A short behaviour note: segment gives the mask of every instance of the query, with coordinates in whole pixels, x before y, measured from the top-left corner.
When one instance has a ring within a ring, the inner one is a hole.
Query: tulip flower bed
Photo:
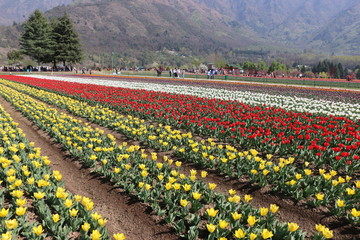
[[[312,207],[321,205],[327,207],[338,217],[346,217],[356,225],[358,221],[356,206],[360,199],[360,195],[354,190],[360,187],[360,181],[351,181],[353,176],[335,177],[338,173],[332,169],[327,172],[323,169],[311,168],[310,163],[305,162],[304,166],[294,166],[294,158],[271,160],[272,156],[268,154],[265,160],[258,156],[258,152],[253,149],[249,151],[239,151],[229,145],[224,146],[216,143],[211,138],[206,141],[196,141],[190,133],[185,134],[168,126],[156,126],[147,124],[144,120],[134,118],[130,116],[123,116],[105,107],[99,106],[93,107],[84,102],[11,82],[2,81],[2,83],[47,102],[66,109],[74,114],[85,118],[100,125],[112,128],[130,138],[135,139],[153,148],[164,151],[174,150],[173,155],[181,159],[190,160],[204,167],[215,169],[220,173],[225,174],[229,177],[235,177],[239,178],[247,176],[250,181],[262,187],[270,184],[274,191],[280,191],[298,200],[306,200]]]
[[[229,145],[216,143],[212,138],[205,141],[197,141],[193,138],[191,133],[186,133],[175,130],[168,126],[146,124],[145,120],[138,119],[130,116],[125,117],[111,110],[100,105],[92,107],[86,103],[61,96],[36,90],[31,90],[12,85],[12,86],[50,103],[65,108],[74,114],[84,117],[101,125],[113,128],[129,137],[136,139],[156,149],[163,151],[174,149],[175,158],[190,160],[209,168],[215,168],[221,172],[231,176],[247,175],[250,180],[256,184],[263,185],[276,182],[279,189],[298,199],[309,197],[311,205],[335,206],[332,213],[340,217],[344,216],[355,225],[359,223],[359,213],[356,209],[359,197],[359,182],[351,178],[356,175],[356,169],[352,172],[348,169],[348,176],[342,176],[334,177],[339,174],[330,166],[326,166],[326,170],[317,168],[312,162],[304,161],[299,164],[297,159],[289,157],[274,159],[270,154],[258,153],[255,149],[239,150]],[[221,229],[228,229],[229,220],[218,219],[217,225],[207,219],[205,215],[200,215],[200,232],[193,232],[194,228],[190,231],[194,236],[199,234],[202,236],[207,234],[210,239],[221,232]],[[234,228],[225,235],[229,237],[234,236],[240,238],[244,232],[248,234],[247,237],[256,239],[255,235],[261,235],[265,239],[276,231],[267,227],[253,232],[249,229],[238,231]],[[114,177],[111,174],[99,171],[110,161],[106,158],[106,163],[96,163],[88,161],[91,167],[102,166],[96,170],[114,181]],[[312,237],[316,238],[323,238],[331,235],[325,227],[317,226],[321,233]],[[150,183],[135,181],[133,185],[150,190],[155,186]],[[151,203],[152,207],[161,215],[165,216],[170,223],[172,218],[161,208],[157,208],[155,203]],[[183,224],[188,225],[188,220],[174,224],[180,235],[184,233]],[[68,150],[80,158],[82,154],[76,155],[79,150],[77,143],[73,143],[76,147]],[[289,222],[287,231],[292,232],[294,224]],[[109,171],[118,171],[119,167],[112,165]],[[252,218],[247,217],[245,224],[251,225]],[[64,146],[69,140],[59,140]],[[139,173],[142,177],[143,170],[139,166]],[[196,218],[192,215],[184,218],[189,219]],[[138,157],[142,159],[144,156],[142,152]],[[286,180],[282,179],[278,176],[286,176]],[[171,170],[167,176],[173,176]],[[125,159],[131,158],[125,154]],[[146,196],[144,201],[148,199],[150,195]],[[187,195],[196,199],[196,196]],[[129,164],[133,170],[134,165]],[[155,176],[155,172],[149,174]],[[190,184],[186,182],[181,185]],[[202,222],[208,220],[207,224]],[[224,235],[217,235],[217,238]],[[200,193],[203,198],[204,193]],[[190,206],[194,204],[190,201]],[[90,156],[98,156],[94,154]]]
[[[17,123],[13,122],[10,116],[0,107],[0,132],[1,136],[0,159],[1,166],[0,173],[0,191],[1,195],[0,200],[0,223],[1,239],[68,239],[72,238],[83,239],[100,239],[109,238],[105,226],[106,221],[98,213],[93,211],[93,203],[91,199],[77,195],[73,195],[64,189],[64,185],[62,181],[62,174],[58,171],[51,171],[49,166],[50,160],[45,156],[41,156],[41,150],[38,148],[34,148],[33,143],[29,143],[20,129],[16,127]],[[115,239],[120,239],[121,234],[117,234]]]
[[[17,91],[2,85],[0,93],[27,117],[61,143],[73,156],[79,158],[87,167],[92,167],[94,171],[104,176],[114,184],[122,187],[130,194],[136,195],[141,200],[148,203],[157,213],[174,226],[178,233],[189,239],[195,239],[199,236],[208,239],[226,239],[226,237],[239,239],[246,237],[250,239],[304,239],[304,234],[296,223],[281,223],[276,220],[275,214],[279,208],[275,205],[258,209],[252,207],[249,203],[252,198],[248,195],[241,197],[233,190],[229,189],[229,196],[215,192],[216,184],[205,184],[202,180],[198,180],[197,171],[192,170],[188,176],[180,174],[181,162],[174,162],[170,159],[164,158],[164,162],[156,162],[158,154],[154,153],[148,156],[137,146],[117,145],[113,136],[103,134],[101,130],[94,129],[78,120],[56,110]],[[315,228],[318,232],[312,235],[311,239],[320,239],[331,238],[334,233],[326,227],[318,224]],[[207,173],[203,171],[200,178],[206,178]],[[176,167],[171,167],[173,163]]]

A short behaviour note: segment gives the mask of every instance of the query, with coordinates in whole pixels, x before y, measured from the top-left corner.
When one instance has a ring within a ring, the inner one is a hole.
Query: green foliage
[[[23,53],[28,56],[39,64],[42,63],[48,63],[52,62],[56,68],[56,62],[61,61],[64,65],[67,63],[80,63],[83,57],[80,41],[76,32],[74,31],[72,23],[67,14],[64,15],[56,20],[54,20],[49,23],[44,15],[40,10],[36,10],[24,24],[24,29],[20,38],[20,46]]]
[[[328,76],[327,72],[320,72],[319,75],[320,78],[328,78]]]
[[[270,66],[268,72],[275,72],[277,71],[286,72],[287,68],[285,64],[280,63],[276,61],[273,61]]]
[[[73,27],[73,25],[68,15],[65,12],[62,17],[58,18],[57,21],[52,21],[52,36],[55,43],[56,43],[53,48],[54,52],[54,60],[62,62],[65,67],[66,62],[71,63],[79,63],[83,60],[83,55],[79,38]]]
[[[46,18],[42,12],[37,9],[29,18],[24,24],[24,30],[21,36],[20,40],[20,44],[22,52],[27,55],[38,63],[46,63],[51,62],[54,54],[53,48],[54,42],[51,36],[52,34],[51,26],[48,23]]]
[[[257,72],[258,71],[268,71],[268,67],[264,61],[259,61],[256,65]]]
[[[7,52],[7,59],[8,57],[9,64],[16,64],[23,59],[23,55],[22,55],[21,51],[14,50]]]
[[[246,60],[243,64],[243,69],[246,71],[250,72],[254,72],[256,71],[256,67],[255,63],[247,61]]]

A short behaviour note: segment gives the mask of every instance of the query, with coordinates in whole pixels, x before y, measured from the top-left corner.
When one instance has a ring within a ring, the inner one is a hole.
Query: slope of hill
[[[104,1],[78,1],[71,6],[58,7],[47,12],[47,16],[55,16],[62,15],[65,10],[76,23],[76,29],[79,33],[86,48],[97,52],[106,51],[124,51],[128,49],[147,49],[154,50],[187,48],[192,50],[195,54],[201,52],[213,52],[220,51],[224,48],[246,46],[256,42],[249,38],[250,32],[241,28],[240,24],[228,17],[210,8],[205,7],[196,3],[192,0],[175,0],[171,1],[159,0],[146,1],[142,0],[135,0],[131,1],[123,0],[114,1],[106,0]]]
[[[2,12],[0,23],[12,25],[13,21],[26,20],[28,15],[36,9],[44,10],[55,7],[45,13],[49,18],[60,16],[66,11],[75,24],[75,28],[79,34],[86,51],[92,53],[128,52],[131,54],[135,52],[160,51],[165,49],[178,50],[196,55],[201,54],[232,52],[240,53],[252,46],[259,50],[280,49],[280,51],[294,48],[299,50],[310,49],[325,53],[338,55],[343,54],[360,55],[359,43],[360,35],[360,0],[207,0],[94,0],[56,0],[52,1],[40,0],[27,1],[23,0],[18,1],[0,0],[0,5]],[[19,35],[20,25],[7,27],[0,26],[0,55],[4,56],[5,50],[16,46],[15,38]]]
[[[355,16],[360,0],[255,0],[194,0],[200,3],[213,7],[223,14],[230,16],[238,21],[245,26],[253,30],[268,41],[274,41],[291,46],[298,46],[302,48],[307,48],[311,47],[332,53],[360,54],[360,49],[354,52],[358,45],[357,39],[360,39],[360,34],[358,21],[359,17]],[[346,29],[347,34],[340,29]],[[333,28],[334,24],[338,29]],[[331,38],[327,37],[331,34]],[[335,51],[332,50],[336,47]]]
[[[312,40],[312,45],[319,48],[326,49],[330,52],[341,53],[346,54],[355,53],[359,54],[360,38],[360,3],[343,12],[338,16],[331,21],[319,31],[315,34]]]
[[[26,20],[30,14],[34,12],[37,9],[44,11],[48,10],[60,5],[67,5],[74,0],[16,0],[18,1],[10,0],[0,0],[0,7],[1,11],[0,18],[0,25],[9,25],[14,23],[12,22],[22,22]]]

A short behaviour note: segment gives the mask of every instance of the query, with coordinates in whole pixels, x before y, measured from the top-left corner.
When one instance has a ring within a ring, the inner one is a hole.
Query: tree
[[[278,71],[282,72],[286,72],[287,68],[285,64],[282,64],[276,61],[273,61],[270,66],[268,71],[269,73]]]
[[[246,61],[243,64],[243,69],[249,73],[250,74],[254,74],[256,70],[256,64],[252,62]]]
[[[23,59],[23,54],[22,56],[21,51],[14,50],[7,52],[7,57],[9,61],[9,64],[15,64],[15,65],[20,61]]]
[[[56,62],[58,61],[62,62],[64,66],[68,63],[80,63],[83,58],[83,54],[80,42],[78,35],[74,29],[72,22],[68,15],[65,12],[62,17],[58,18],[57,21],[52,21],[52,36],[53,40],[56,44],[53,45],[54,58],[53,56],[54,67],[56,67]]]
[[[43,13],[39,10],[35,10],[35,11],[23,25],[24,29],[21,35],[20,42],[20,46],[23,53],[28,56],[39,64],[51,62],[54,55],[53,47],[54,43],[52,36],[51,38],[52,32],[51,27]]]

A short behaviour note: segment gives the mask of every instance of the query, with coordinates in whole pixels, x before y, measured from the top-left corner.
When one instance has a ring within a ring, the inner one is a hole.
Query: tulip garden
[[[84,166],[151,208],[153,212],[171,226],[180,239],[271,239],[287,240],[360,239],[360,92],[337,90],[331,91],[255,85],[225,85],[164,79],[82,77],[78,76],[9,76],[0,77],[0,96],[12,105],[36,126],[44,131]],[[0,219],[1,239],[126,239],[126,234],[120,232],[109,234],[106,227],[107,219],[94,210],[94,202],[89,198],[73,194],[64,187],[61,172],[52,170],[49,166],[51,160],[30,142],[5,109],[0,108],[0,161],[2,165],[0,169]],[[337,222],[347,226],[351,234],[345,237],[338,231],[319,222],[310,229],[302,229],[301,224],[294,221],[283,222],[278,216],[282,209],[275,203],[256,208],[252,203],[253,197],[230,187],[225,191],[218,190],[219,182],[209,182],[208,174],[247,183],[254,189],[267,189],[268,193],[288,199],[305,209],[310,209],[332,217]],[[90,125],[95,124],[114,131],[137,144],[121,143],[112,135]],[[192,163],[193,169],[185,170],[184,164]]]

